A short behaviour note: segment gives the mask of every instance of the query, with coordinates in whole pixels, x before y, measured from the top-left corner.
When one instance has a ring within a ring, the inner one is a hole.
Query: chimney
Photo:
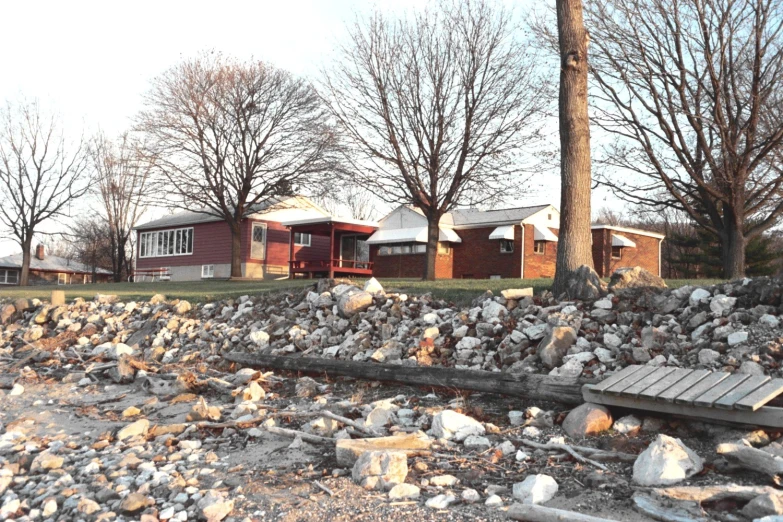
[[[40,260],[44,260],[45,256],[45,249],[43,244],[38,244],[36,248],[36,252],[35,254],[36,258]]]

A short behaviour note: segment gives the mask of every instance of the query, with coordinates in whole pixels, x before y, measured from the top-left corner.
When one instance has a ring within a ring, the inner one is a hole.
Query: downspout
[[[136,270],[139,250],[140,250],[140,231],[136,229],[136,242],[134,250],[133,262],[133,266],[131,270],[131,274],[128,274],[128,278],[130,279],[132,273]],[[97,275],[93,277],[93,284],[97,283]],[[134,276],[134,283],[136,282]]]
[[[658,276],[661,277],[662,271],[662,243],[663,239],[659,239],[658,258]]]
[[[521,228],[521,267],[520,279],[524,279],[525,257],[525,228],[524,222],[520,224]]]

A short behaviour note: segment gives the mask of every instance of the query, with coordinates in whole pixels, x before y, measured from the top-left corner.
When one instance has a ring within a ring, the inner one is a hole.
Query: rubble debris
[[[639,456],[633,466],[633,482],[642,486],[654,486],[675,484],[700,472],[703,467],[703,459],[689,448],[683,444],[681,440],[660,433],[653,443],[643,452]]]

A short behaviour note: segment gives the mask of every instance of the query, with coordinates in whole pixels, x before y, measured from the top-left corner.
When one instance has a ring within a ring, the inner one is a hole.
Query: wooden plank
[[[363,379],[403,383],[415,386],[430,386],[470,390],[570,404],[583,404],[581,386],[592,381],[585,379],[569,379],[545,375],[467,370],[440,367],[406,366],[348,361],[310,357],[239,353],[225,353],[223,359],[248,367],[290,371],[316,375],[345,376]]]
[[[638,371],[634,373],[610,387],[604,390],[604,393],[611,394],[618,394],[641,380],[658,369],[652,366],[644,366]]]
[[[702,406],[711,407],[716,401],[720,399],[750,378],[748,374],[735,373],[730,375],[719,383],[703,393],[703,394],[692,401],[695,405]]]
[[[688,376],[693,371],[688,369],[683,369],[677,368],[671,373],[653,385],[644,390],[639,394],[639,398],[655,400],[661,392],[662,393],[674,385]]]
[[[643,368],[643,366],[637,365],[631,365],[618,372],[611,375],[596,385],[594,389],[598,392],[602,392],[611,386]]]
[[[717,408],[732,409],[735,403],[745,397],[765,384],[771,379],[767,376],[758,376],[754,375],[735,388],[729,393],[725,395],[714,403],[713,406]]]
[[[729,422],[735,424],[742,424],[783,429],[783,408],[765,406],[754,412],[739,410],[726,410],[715,408],[709,408],[691,405],[684,405],[660,401],[649,401],[626,397],[602,394],[593,392],[592,385],[585,385],[582,389],[584,401],[605,405],[681,416],[687,418],[698,418],[706,420]]]
[[[768,402],[783,392],[783,379],[774,379],[769,382],[745,397],[735,403],[733,407],[737,410],[743,410],[756,411]]]
[[[674,371],[675,368],[668,367],[659,368],[631,386],[622,391],[620,394],[626,396],[636,397],[643,391],[663,378]]]
[[[730,374],[723,372],[712,372],[693,386],[686,390],[674,399],[674,402],[678,404],[692,404],[694,400],[719,383],[729,377]]]
[[[655,399],[667,402],[674,402],[674,399],[682,393],[698,383],[700,381],[708,376],[711,372],[704,370],[695,370],[668,389],[657,396]]]

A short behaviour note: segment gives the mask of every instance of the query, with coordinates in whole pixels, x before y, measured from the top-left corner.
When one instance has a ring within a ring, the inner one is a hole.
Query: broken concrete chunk
[[[362,454],[353,466],[352,477],[354,481],[366,489],[373,489],[390,490],[394,485],[403,483],[408,474],[407,459],[406,453],[393,451],[369,451]]]
[[[703,459],[683,444],[681,440],[660,433],[655,441],[636,459],[633,468],[633,482],[642,486],[654,486],[675,484],[700,472],[703,467]]]

